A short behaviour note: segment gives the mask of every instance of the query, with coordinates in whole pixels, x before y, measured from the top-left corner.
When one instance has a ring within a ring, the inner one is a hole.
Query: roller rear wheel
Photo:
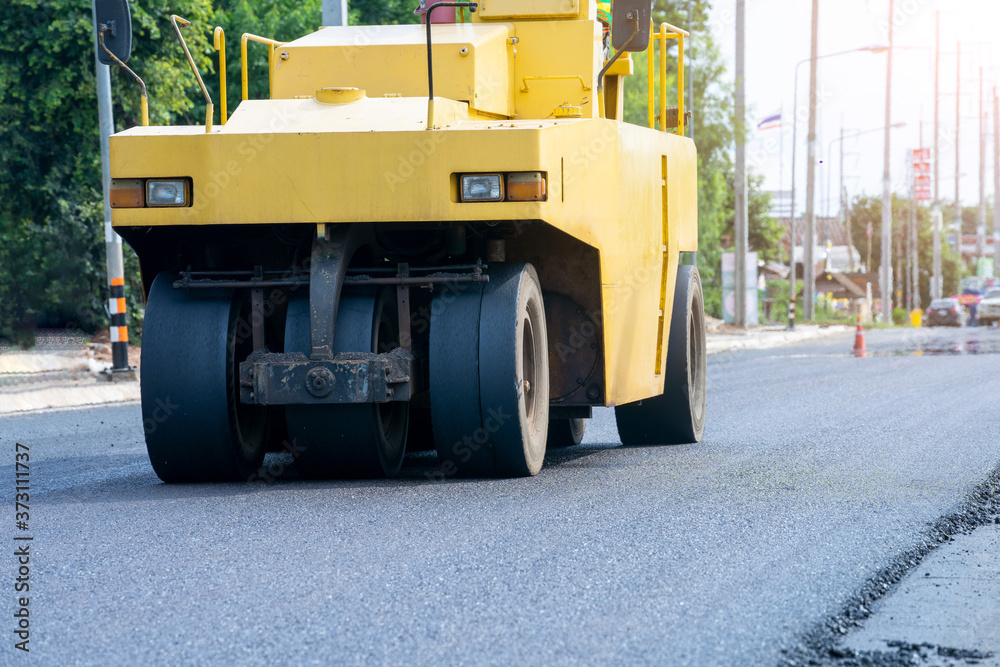
[[[293,405],[286,408],[289,438],[297,454],[296,465],[302,476],[311,479],[392,477],[400,471],[405,451],[409,405],[406,401],[370,404],[318,405]],[[357,291],[345,291],[341,297],[334,329],[334,352],[387,352],[398,346],[399,334],[393,289],[365,289]],[[292,300],[289,305],[285,334],[285,352],[310,353],[309,301],[305,297]]]
[[[585,433],[586,423],[586,419],[582,418],[571,418],[567,419],[553,419],[549,422],[547,446],[554,448],[560,448],[578,445],[582,442]]]
[[[147,449],[154,471],[164,482],[207,482],[245,480],[256,473],[264,457],[266,446],[267,411],[262,407],[239,403],[239,365],[252,351],[249,299],[232,290],[175,290],[172,283],[179,277],[162,272],[155,280],[150,291],[143,329],[143,366],[141,378],[141,400]]]
[[[659,396],[614,408],[621,441],[625,444],[686,444],[700,442],[704,432],[707,390],[707,358],[706,353],[704,301],[700,275],[695,267],[684,265],[679,268],[669,333],[666,368],[663,393]]]
[[[542,296],[535,269],[527,264],[492,265],[485,286],[463,284],[438,291],[433,302],[430,336],[430,393],[432,422],[436,448],[444,474],[471,477],[512,477],[538,474],[544,460],[548,422],[549,392],[548,349]]]

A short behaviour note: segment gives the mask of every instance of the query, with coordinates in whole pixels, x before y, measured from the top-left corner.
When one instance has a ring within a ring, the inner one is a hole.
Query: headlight
[[[188,205],[189,196],[188,181],[183,179],[176,179],[172,180],[148,180],[146,184],[146,205],[150,207],[180,207]]]
[[[502,176],[497,173],[492,174],[469,174],[461,176],[461,193],[463,202],[490,201],[502,201],[504,197]]]

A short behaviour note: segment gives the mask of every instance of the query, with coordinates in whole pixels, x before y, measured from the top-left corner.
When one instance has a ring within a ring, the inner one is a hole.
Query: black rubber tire
[[[431,417],[434,441],[442,471],[447,476],[490,477],[495,475],[495,458],[492,441],[482,436],[479,366],[479,322],[482,298],[482,284],[458,283],[439,287],[435,292],[431,311],[429,358],[429,378]]]
[[[147,449],[154,471],[163,482],[213,482],[247,480],[258,471],[266,450],[267,413],[265,408],[239,403],[238,366],[252,351],[252,341],[248,334],[249,300],[230,290],[176,290],[172,284],[179,276],[164,272],[156,277],[150,290],[143,330],[143,359],[141,379],[141,400]]]
[[[707,371],[706,334],[703,291],[699,273],[695,266],[683,265],[679,267],[670,326],[663,395],[615,407],[615,413],[620,439],[625,445],[687,444],[700,442],[704,433],[707,389]]]
[[[585,433],[586,423],[586,419],[580,418],[572,418],[568,419],[550,419],[548,428],[547,447],[552,448],[561,448],[578,445],[582,442]]]
[[[292,448],[296,453],[296,466],[302,476],[308,479],[392,477],[399,473],[405,453],[408,416],[408,402],[391,402],[383,404],[315,405],[294,405],[286,407],[287,428]],[[359,291],[345,291],[341,297],[334,329],[334,352],[383,352],[398,344],[398,326],[394,321],[395,307],[394,289],[366,289]],[[285,352],[309,352],[309,304],[307,298],[296,298],[289,303],[285,334]]]
[[[432,421],[439,458],[444,474],[471,477],[511,477],[537,475],[544,461],[548,424],[549,390],[548,350],[542,295],[536,272],[530,264],[494,264],[489,271],[489,280],[479,293],[478,287],[467,286],[457,295],[443,291],[435,297],[430,334],[430,369]]]

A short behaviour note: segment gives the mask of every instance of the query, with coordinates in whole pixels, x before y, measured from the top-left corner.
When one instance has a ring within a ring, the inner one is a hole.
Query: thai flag
[[[779,110],[758,120],[757,129],[759,131],[771,129],[780,128],[782,124],[782,114],[781,110]]]

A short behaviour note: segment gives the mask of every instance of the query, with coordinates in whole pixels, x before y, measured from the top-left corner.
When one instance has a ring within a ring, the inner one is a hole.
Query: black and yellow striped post
[[[128,357],[128,329],[126,319],[126,302],[124,290],[124,277],[112,277],[110,287],[109,311],[111,318],[110,334],[111,338],[113,366],[111,371],[124,371],[129,370]]]

